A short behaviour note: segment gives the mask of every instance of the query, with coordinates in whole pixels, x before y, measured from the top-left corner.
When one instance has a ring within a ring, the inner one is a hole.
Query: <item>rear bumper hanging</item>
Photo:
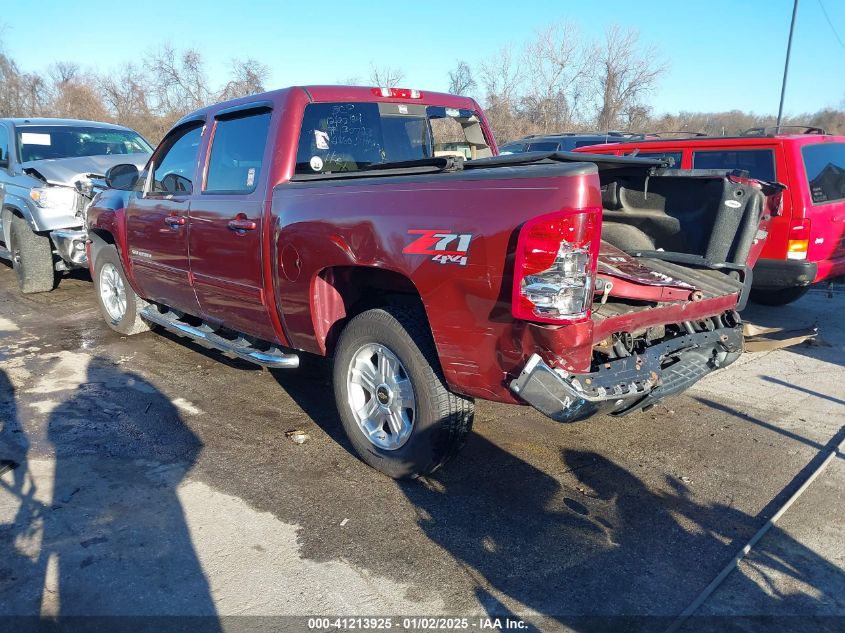
[[[545,415],[559,422],[573,422],[601,413],[621,415],[647,407],[668,396],[685,390],[705,375],[736,360],[743,348],[742,326],[722,328],[680,336],[650,347],[643,353],[605,363],[593,372],[585,374],[572,374],[550,368],[537,353],[529,359],[519,376],[510,383],[511,390],[526,402]]]

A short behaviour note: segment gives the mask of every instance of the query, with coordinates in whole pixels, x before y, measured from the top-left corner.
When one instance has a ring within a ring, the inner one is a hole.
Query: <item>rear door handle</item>
[[[248,219],[244,216],[239,216],[228,222],[228,228],[234,231],[243,232],[257,229],[257,222]]]
[[[182,216],[168,215],[170,216],[166,216],[164,220],[166,224],[170,225],[172,227],[184,225],[186,224],[186,219]]]

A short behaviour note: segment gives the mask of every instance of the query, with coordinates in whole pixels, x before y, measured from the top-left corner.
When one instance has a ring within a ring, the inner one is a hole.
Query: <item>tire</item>
[[[751,301],[758,304],[769,306],[783,306],[798,300],[808,292],[810,286],[803,286],[799,287],[792,287],[780,289],[772,289],[758,290],[752,289],[750,296]]]
[[[364,312],[353,318],[340,334],[334,360],[333,379],[336,402],[344,429],[355,450],[365,463],[393,478],[409,478],[432,473],[456,455],[464,444],[472,426],[474,407],[472,400],[450,392],[446,385],[423,309],[391,306]],[[380,427],[380,416],[388,409],[394,411],[393,422],[397,420],[395,411],[398,406],[403,425],[398,433],[387,421]],[[390,353],[399,363],[391,361],[386,365],[395,369],[391,378],[384,379],[377,368]],[[363,409],[371,410],[374,431],[368,434],[359,420]],[[361,387],[365,374],[377,377],[371,382],[382,381],[378,387]],[[410,401],[408,395],[413,398],[413,407],[401,408]]]
[[[16,274],[20,291],[24,294],[30,294],[49,291],[54,288],[56,279],[53,260],[52,245],[49,237],[33,232],[26,220],[19,216],[11,214],[8,249],[11,251],[13,268]]]
[[[124,335],[132,335],[147,331],[151,328],[140,316],[141,310],[150,304],[135,293],[126,278],[120,258],[114,245],[102,246],[97,254],[93,279],[98,303],[102,314],[108,325],[115,331]]]

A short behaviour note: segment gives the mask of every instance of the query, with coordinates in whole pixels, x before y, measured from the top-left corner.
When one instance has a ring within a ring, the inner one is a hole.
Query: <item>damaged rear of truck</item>
[[[598,413],[625,414],[651,406],[662,398],[681,392],[712,371],[732,364],[744,350],[740,314],[749,293],[753,265],[763,245],[770,216],[779,210],[780,187],[723,171],[672,170],[658,160],[565,153],[531,153],[466,161],[447,159],[349,173],[302,174],[274,190],[273,213],[283,220],[281,234],[297,253],[318,237],[331,246],[321,250],[320,268],[298,270],[301,280],[315,276],[315,286],[280,278],[280,299],[287,302],[286,322],[292,331],[309,329],[313,317],[315,341],[294,338],[296,348],[331,354],[338,326],[376,298],[367,295],[376,266],[393,296],[404,292],[420,298],[449,391],[461,396],[530,405],[554,420],[571,423]]]
[[[570,327],[583,329],[583,343],[563,359],[550,348],[545,353],[534,353],[509,386],[519,397],[556,421],[575,421],[597,413],[624,414],[650,407],[661,399],[683,391],[705,375],[734,362],[744,350],[740,310],[744,307],[750,288],[753,266],[762,248],[770,218],[779,211],[781,186],[747,179],[743,174],[709,170],[666,170],[663,165],[628,163],[625,159],[605,162],[593,155],[600,185],[583,211],[567,218],[555,233],[554,223],[527,224],[520,237],[522,260],[515,263],[514,301],[516,316],[539,319],[553,327],[556,319],[568,318]],[[546,305],[561,300],[561,294],[571,298],[563,312]],[[552,265],[540,271],[550,259],[559,235],[561,243]],[[572,156],[554,155],[537,161],[572,160]],[[526,253],[532,253],[540,261],[525,263]],[[573,242],[563,239],[567,232],[578,237]]]

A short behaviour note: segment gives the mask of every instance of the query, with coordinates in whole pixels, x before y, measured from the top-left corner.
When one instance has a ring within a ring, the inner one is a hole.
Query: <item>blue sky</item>
[[[6,50],[26,70],[43,70],[54,61],[71,60],[93,69],[108,70],[166,41],[178,46],[196,46],[204,54],[212,80],[221,81],[232,58],[255,58],[271,68],[270,87],[312,83],[334,83],[347,77],[368,77],[371,62],[403,69],[408,87],[445,91],[448,71],[461,58],[472,64],[495,53],[504,42],[519,45],[548,23],[567,18],[577,23],[586,37],[598,37],[612,21],[639,29],[644,43],[656,46],[670,66],[650,101],[656,111],[741,109],[774,114],[777,110],[792,0],[602,1],[574,0],[488,0],[484,2],[315,1],[215,0],[198,1],[148,0],[130,5],[101,0],[87,0],[84,5],[60,0],[42,0],[37,7],[20,0],[6,0],[0,19],[6,24],[2,34]],[[785,109],[790,114],[841,105],[845,97],[845,49],[826,22],[818,0],[800,0]],[[821,0],[841,38],[845,41],[845,1]]]

